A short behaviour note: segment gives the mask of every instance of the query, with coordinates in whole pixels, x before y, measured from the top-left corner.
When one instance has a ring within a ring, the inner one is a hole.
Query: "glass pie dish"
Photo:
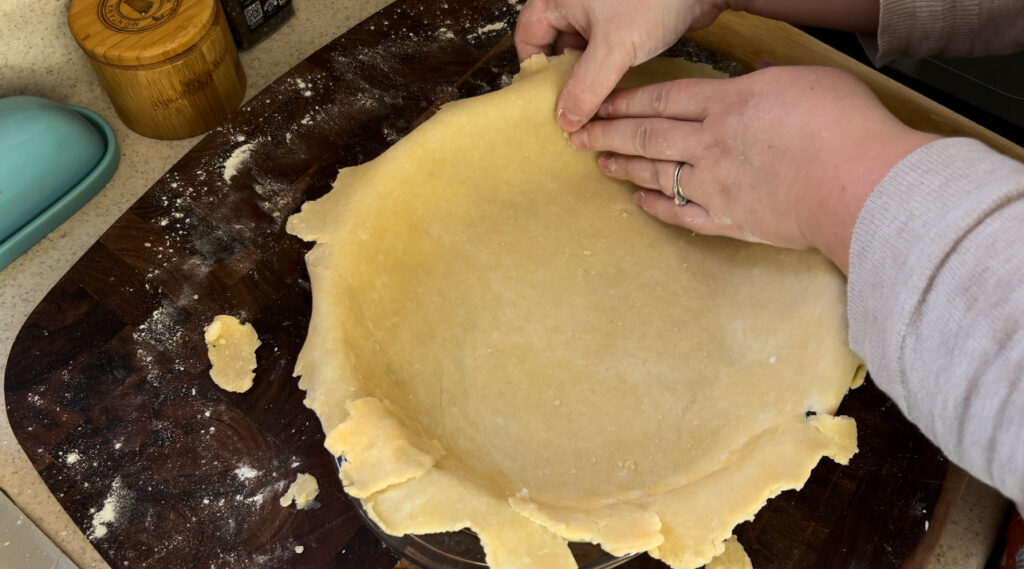
[[[431,534],[395,536],[387,533],[374,522],[363,507],[359,499],[349,496],[351,503],[369,528],[392,552],[424,569],[487,569],[484,551],[476,534],[468,529],[452,532]],[[570,543],[570,549],[580,569],[610,569],[618,567],[640,555],[636,553],[619,557],[607,553],[597,545],[586,543]],[[340,463],[337,458],[332,456],[336,466],[340,471]]]
[[[484,569],[488,567],[483,549],[477,536],[468,528],[456,532],[416,535],[394,536],[386,533],[370,518],[358,499],[349,497],[353,504],[371,531],[390,549],[397,555],[425,569]],[[585,543],[570,543],[570,549],[581,569],[610,569],[621,565],[640,555],[636,553],[620,557],[612,556],[596,545]]]

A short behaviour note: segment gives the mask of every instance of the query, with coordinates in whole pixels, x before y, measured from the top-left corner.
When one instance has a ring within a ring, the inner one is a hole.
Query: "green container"
[[[17,96],[0,98],[0,270],[62,223],[100,191],[112,177],[118,165],[118,150],[112,129],[100,116],[89,110],[36,97]]]

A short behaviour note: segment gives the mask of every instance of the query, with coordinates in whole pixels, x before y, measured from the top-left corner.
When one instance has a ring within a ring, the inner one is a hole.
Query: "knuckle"
[[[619,99],[620,98],[614,93],[606,98],[599,109],[600,116],[614,116],[620,113],[625,106]]]
[[[633,143],[638,155],[644,156],[648,156],[650,151],[654,145],[654,135],[653,130],[649,121],[639,121],[634,132],[634,139]]]
[[[669,109],[669,98],[670,98],[668,90],[664,85],[658,85],[650,90],[650,104],[655,116],[659,116],[663,117],[668,115]]]

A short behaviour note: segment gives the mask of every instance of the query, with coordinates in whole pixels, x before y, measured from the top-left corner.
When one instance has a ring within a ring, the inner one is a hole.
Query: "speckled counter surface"
[[[115,177],[98,196],[59,228],[0,273],[0,379],[4,374],[9,350],[21,325],[45,294],[99,236],[115,220],[199,139],[160,142],[133,133],[118,119],[87,62],[66,28],[67,1],[0,0],[0,95],[36,95],[93,109],[111,122],[121,147],[121,164]],[[248,77],[247,99],[315,50],[386,4],[389,0],[296,0],[296,16],[265,42],[240,55]],[[82,569],[108,567],[49,492],[16,442],[5,413],[0,413],[0,486]],[[972,479],[959,502],[949,528],[931,566],[937,569],[980,569],[986,562],[1005,503],[995,492]],[[0,518],[0,524],[15,522]]]

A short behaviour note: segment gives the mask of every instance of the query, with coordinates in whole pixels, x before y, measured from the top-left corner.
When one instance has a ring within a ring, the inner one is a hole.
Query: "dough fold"
[[[531,59],[509,87],[481,97],[453,102],[370,163],[340,171],[334,190],[289,219],[288,231],[316,244],[306,258],[314,294],[310,329],[296,367],[308,406],[318,413],[332,454],[345,456],[340,478],[381,528],[395,535],[472,529],[479,535],[492,568],[574,568],[567,541],[593,541],[615,555],[646,550],[678,569],[698,568],[727,551],[734,528],[780,492],[802,486],[822,455],[845,464],[857,449],[854,421],[833,415],[862,363],[846,346],[845,280],[822,255],[697,235],[661,224],[631,203],[631,185],[602,176],[593,153],[573,151],[554,121],[554,103],[578,55]],[[623,86],[682,77],[720,77],[710,67],[661,58],[630,72]]]
[[[333,429],[326,437],[325,447],[337,457],[341,457],[340,476],[348,493],[356,498],[364,498],[393,485],[421,475],[432,467],[438,458],[445,454],[437,442],[419,437],[406,427],[387,409],[381,400],[367,397],[351,401],[347,405],[349,416],[347,420]],[[347,457],[359,457],[354,462]]]

